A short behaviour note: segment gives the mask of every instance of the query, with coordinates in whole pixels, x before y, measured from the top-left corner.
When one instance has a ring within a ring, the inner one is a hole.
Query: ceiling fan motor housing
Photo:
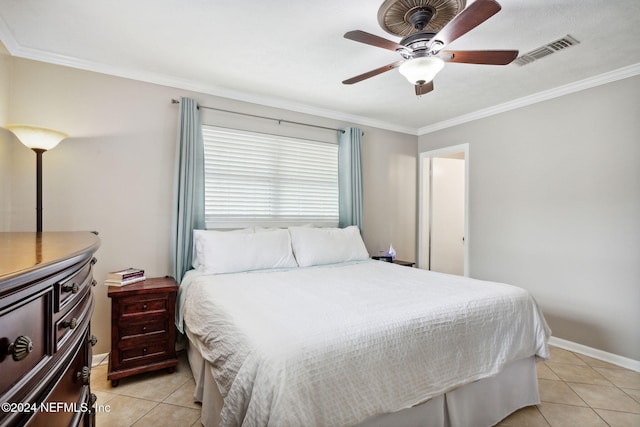
[[[428,56],[430,54],[430,50],[428,44],[431,39],[437,34],[433,32],[423,31],[425,32],[421,32],[415,33],[404,38],[400,42],[400,44],[407,47],[408,49],[405,56],[405,52],[399,52],[406,59],[416,57]]]
[[[428,31],[438,32],[460,12],[466,7],[466,0],[384,0],[378,11],[378,22],[383,30],[391,34],[401,37],[405,37],[417,32]]]
[[[425,7],[420,7],[409,11],[408,20],[415,29],[419,32],[423,30],[427,25],[430,21],[434,13],[433,9]]]

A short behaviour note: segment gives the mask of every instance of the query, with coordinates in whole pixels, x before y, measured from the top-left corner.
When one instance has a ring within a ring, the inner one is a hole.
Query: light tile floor
[[[562,427],[585,426],[640,427],[640,373],[562,349],[551,347],[551,359],[537,362],[541,404],[521,409],[500,422],[498,427]],[[184,353],[179,353],[180,364],[174,374],[167,374],[164,370],[121,379],[118,387],[113,388],[106,378],[107,364],[92,368],[91,388],[98,398],[97,404],[110,411],[97,412],[96,421],[98,426],[150,426],[157,427],[200,426],[200,405],[192,401],[195,384]]]

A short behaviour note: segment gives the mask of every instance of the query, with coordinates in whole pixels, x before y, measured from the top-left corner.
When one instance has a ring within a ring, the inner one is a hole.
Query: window
[[[209,126],[203,126],[203,134],[205,165],[205,219],[207,228],[240,228],[253,225],[274,226],[285,226],[309,224],[320,226],[338,226],[338,145],[334,144]]]

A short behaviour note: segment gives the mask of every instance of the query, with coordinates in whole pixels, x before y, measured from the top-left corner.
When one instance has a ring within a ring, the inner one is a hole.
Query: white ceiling
[[[488,66],[448,63],[434,81],[436,90],[418,99],[413,88],[396,69],[348,87],[340,81],[400,59],[397,53],[343,39],[344,32],[359,29],[399,42],[399,38],[386,33],[377,24],[377,11],[383,0],[268,0],[188,0],[0,0],[0,39],[12,55],[157,83],[410,133],[421,134],[449,123],[489,114],[494,111],[582,87],[588,82],[603,81],[603,77],[640,74],[640,0],[499,0],[503,10],[446,48],[460,50],[485,49],[517,49],[524,53],[569,34],[581,43],[527,65]]]

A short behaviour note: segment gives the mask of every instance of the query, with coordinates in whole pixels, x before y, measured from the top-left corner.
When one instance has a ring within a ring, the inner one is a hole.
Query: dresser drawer
[[[82,329],[90,320],[90,316],[93,309],[93,297],[90,288],[86,288],[80,295],[81,299],[78,303],[60,316],[55,323],[55,350],[58,351],[64,344],[68,340]]]
[[[81,418],[89,415],[89,389],[90,367],[88,363],[87,345],[82,345],[72,361],[63,364],[64,372],[53,389],[40,406],[47,410],[37,412],[27,424],[29,427],[44,426],[61,426],[78,425]],[[86,328],[83,332],[86,338],[88,332]],[[66,404],[66,407],[57,406],[62,403]]]
[[[51,314],[53,302],[53,288],[50,286],[44,290],[0,311],[0,373],[0,402],[14,402],[21,397],[13,395],[18,389],[10,390],[18,383],[27,383],[31,377],[37,374],[41,366],[45,365],[51,357]],[[26,349],[24,357],[20,360],[20,349]]]
[[[92,276],[92,262],[87,262],[69,276],[61,280],[54,285],[56,299],[55,310],[57,312],[74,303],[88,286],[90,286],[93,279]]]
[[[153,339],[156,335],[161,335],[165,336],[169,330],[169,320],[167,316],[155,316],[136,322],[131,322],[123,325],[118,329],[119,336],[119,340],[127,342],[125,341],[132,339]]]
[[[120,318],[123,324],[126,323],[128,318],[143,315],[156,314],[169,311],[169,299],[167,293],[161,293],[157,294],[149,294],[126,297],[121,298],[120,303]]]

